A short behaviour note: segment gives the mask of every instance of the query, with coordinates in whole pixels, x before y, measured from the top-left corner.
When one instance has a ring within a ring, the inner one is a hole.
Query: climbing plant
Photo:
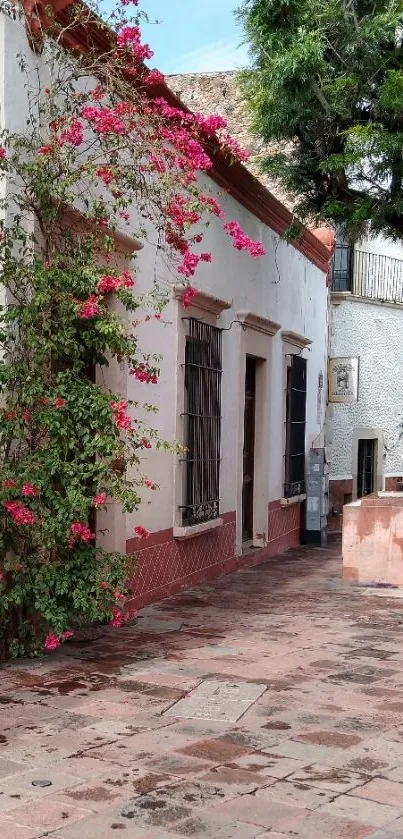
[[[244,155],[228,135],[223,118],[194,115],[170,105],[155,89],[164,90],[162,73],[145,67],[153,52],[142,42],[137,4],[124,1],[107,17],[101,8],[70,5],[62,26],[50,6],[31,25],[32,44],[18,60],[27,103],[27,121],[18,132],[2,131],[0,150],[0,182],[4,188],[1,201],[0,256],[3,303],[0,310],[0,651],[3,656],[34,655],[57,647],[83,624],[108,621],[119,627],[131,614],[126,607],[128,575],[135,558],[102,549],[96,539],[96,512],[117,501],[128,513],[139,508],[143,488],[158,489],[141,470],[143,450],[170,446],[143,419],[155,411],[150,403],[127,402],[113,388],[113,371],[123,365],[126,374],[151,387],[158,382],[159,357],[142,353],[138,338],[138,323],[161,319],[166,298],[152,276],[147,293],[137,291],[135,242],[147,242],[155,247],[155,258],[168,263],[174,282],[183,281],[183,305],[188,306],[197,290],[189,284],[200,262],[211,262],[212,254],[202,251],[203,225],[212,215],[219,218],[233,246],[256,257],[265,253],[260,243],[250,240],[235,221],[226,219],[220,205],[200,184],[199,173],[211,170],[213,151],[241,160]],[[86,50],[78,49],[75,34],[84,27],[88,37]],[[134,531],[139,540],[148,533],[140,524]],[[100,32],[108,48],[97,48]]]

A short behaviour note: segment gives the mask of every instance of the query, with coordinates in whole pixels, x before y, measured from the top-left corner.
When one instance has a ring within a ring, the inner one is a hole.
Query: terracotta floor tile
[[[403,813],[403,799],[401,807],[397,807],[376,802],[348,794],[346,795],[341,795],[332,802],[324,806],[320,811],[333,815],[355,820],[378,827],[382,827],[395,820]]]
[[[15,823],[24,826],[33,828],[40,828],[43,832],[60,828],[68,823],[77,822],[89,815],[88,809],[80,809],[69,805],[55,798],[46,797],[40,801],[28,802],[23,806],[12,811],[7,817]]]
[[[109,631],[93,643],[68,645],[42,662],[18,662],[5,667],[0,696],[5,740],[0,745],[0,809],[8,808],[0,818],[0,839],[34,839],[46,833],[54,839],[113,839],[122,831],[126,839],[161,839],[191,835],[215,839],[358,839],[403,839],[403,738],[401,731],[403,670],[402,631],[395,599],[362,595],[360,590],[342,581],[339,545],[333,541],[327,550],[303,547],[170,598],[141,611],[138,624],[113,633]],[[231,684],[244,683],[247,696],[265,691],[237,722],[164,717],[164,712],[183,695],[205,681]],[[33,789],[33,777],[53,780],[53,788]]]
[[[367,839],[372,839],[374,831],[373,827],[360,822],[325,813],[319,810],[307,813],[302,819],[292,821],[288,821],[281,826],[287,837],[291,836],[295,839]]]
[[[354,790],[354,796],[356,797],[368,799],[372,801],[397,807],[403,811],[403,783],[399,783],[381,778],[376,778]]]
[[[31,828],[19,825],[7,820],[0,819],[0,833],[1,839],[35,839],[42,834],[42,828]]]
[[[299,817],[303,816],[308,811],[303,809],[269,799],[264,795],[264,791],[260,791],[254,795],[247,795],[239,797],[223,804],[217,805],[216,810],[221,817],[234,818],[239,821],[244,822],[269,829],[277,827],[287,821],[295,820]]]

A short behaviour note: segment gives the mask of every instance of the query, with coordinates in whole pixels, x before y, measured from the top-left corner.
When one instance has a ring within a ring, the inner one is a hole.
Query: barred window
[[[184,440],[187,451],[185,465],[184,505],[182,509],[183,524],[189,526],[212,520],[219,517],[220,441],[221,435],[221,388],[222,366],[222,337],[221,330],[208,324],[189,317],[185,357],[185,385]]]
[[[294,354],[291,365],[287,369],[286,416],[285,478],[284,493],[285,498],[294,497],[305,492],[305,441],[306,419],[306,382],[307,364],[306,359]]]

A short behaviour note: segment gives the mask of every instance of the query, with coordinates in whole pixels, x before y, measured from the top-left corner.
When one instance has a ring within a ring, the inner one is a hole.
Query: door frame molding
[[[383,473],[384,437],[383,429],[378,427],[368,427],[358,426],[353,429],[352,436],[352,466],[353,484],[352,493],[353,501],[357,500],[358,480],[358,447],[360,439],[373,440],[377,440],[377,455],[375,459],[374,491],[382,491],[384,482]]]
[[[254,462],[253,525],[252,547],[266,547],[268,540],[269,467],[269,444],[270,394],[272,346],[273,336],[277,330],[277,325],[257,317],[255,322],[250,316],[243,321],[239,344],[238,385],[239,400],[238,405],[237,464],[236,536],[236,554],[241,556],[243,551],[242,530],[242,500],[245,394],[246,356],[253,356],[256,360],[255,435]],[[270,327],[262,329],[262,320],[265,327],[270,323]]]

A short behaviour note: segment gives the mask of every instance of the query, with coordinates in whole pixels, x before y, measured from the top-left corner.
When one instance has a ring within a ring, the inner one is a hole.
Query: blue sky
[[[240,0],[140,0],[139,7],[145,11],[151,20],[159,20],[159,24],[142,24],[143,40],[148,42],[155,53],[154,59],[148,64],[156,67],[166,74],[177,73],[229,70],[245,66],[248,62],[246,47],[242,45],[243,33],[234,15],[234,11],[240,4]]]

